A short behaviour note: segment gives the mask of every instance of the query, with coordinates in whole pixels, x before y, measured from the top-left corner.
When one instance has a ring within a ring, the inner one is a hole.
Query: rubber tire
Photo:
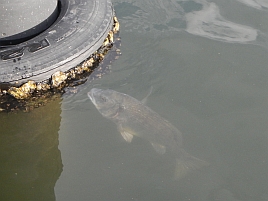
[[[60,14],[56,21],[46,31],[26,42],[10,47],[0,49],[0,84],[9,83],[15,85],[19,85],[28,81],[31,80],[38,82],[45,80],[51,77],[51,75],[57,71],[66,71],[82,62],[82,61],[86,59],[100,47],[107,36],[113,25],[113,8],[110,0],[59,0]]]

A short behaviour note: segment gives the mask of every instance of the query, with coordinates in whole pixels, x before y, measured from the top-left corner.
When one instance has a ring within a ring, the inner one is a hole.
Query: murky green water
[[[48,200],[67,201],[72,200],[161,201],[165,200],[200,201],[268,201],[268,195],[268,69],[268,46],[267,42],[268,24],[268,4],[263,0],[215,0],[211,1],[199,0],[190,1],[184,0],[115,0],[114,5],[121,24],[122,55],[111,65],[112,72],[97,80],[89,81],[76,89],[78,93],[66,93],[62,98],[29,113],[7,114],[0,114],[0,161],[1,165],[0,172],[1,200]],[[156,153],[147,141],[135,137],[130,145],[124,141],[113,123],[103,118],[85,94],[93,87],[108,88],[128,94],[140,100],[144,98],[152,86],[153,90],[148,99],[147,105],[169,121],[183,133],[185,150],[193,155],[210,163],[208,167],[192,172],[180,180],[174,180],[174,160]]]

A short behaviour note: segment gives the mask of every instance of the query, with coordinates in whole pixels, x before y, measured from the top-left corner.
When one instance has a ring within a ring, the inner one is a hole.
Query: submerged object
[[[170,123],[140,101],[126,94],[120,93],[109,89],[105,90],[94,88],[88,92],[89,98],[102,115],[116,123],[118,129],[122,136],[127,142],[131,142],[134,136],[140,137],[150,142],[155,150],[160,154],[164,154],[168,151],[176,160],[175,178],[180,178],[186,175],[189,170],[193,170],[208,165],[208,163],[193,156],[192,156],[183,149],[182,142],[182,135],[180,131]]]

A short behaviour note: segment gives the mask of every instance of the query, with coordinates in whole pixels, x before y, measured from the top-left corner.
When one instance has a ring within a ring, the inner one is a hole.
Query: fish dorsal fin
[[[131,143],[132,139],[133,139],[133,135],[125,131],[121,131],[121,134],[122,136],[125,140],[126,141],[129,143]]]
[[[153,85],[152,87],[151,85],[149,93],[147,94],[145,98],[141,101],[142,103],[142,104],[146,105],[148,97],[151,95],[153,89]]]
[[[162,145],[155,143],[151,142],[152,145],[156,152],[160,154],[164,154],[166,151],[166,147]]]

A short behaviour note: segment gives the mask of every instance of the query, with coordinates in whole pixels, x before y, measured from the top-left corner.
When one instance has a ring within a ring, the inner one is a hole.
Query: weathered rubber
[[[0,20],[0,47],[4,47],[10,45],[15,45],[19,43],[23,42],[39,34],[44,31],[48,28],[54,23],[57,18],[59,13],[58,4],[58,0],[49,0],[49,4],[47,0],[2,0],[0,3],[0,11],[1,15]]]
[[[0,49],[0,83],[9,83],[15,85],[19,85],[28,81],[31,80],[38,82],[48,79],[51,75],[57,71],[65,71],[77,65],[87,58],[101,46],[108,33],[112,29],[113,23],[113,10],[111,0],[60,0],[60,13],[58,18],[55,23],[44,32],[28,41],[11,47]]]

